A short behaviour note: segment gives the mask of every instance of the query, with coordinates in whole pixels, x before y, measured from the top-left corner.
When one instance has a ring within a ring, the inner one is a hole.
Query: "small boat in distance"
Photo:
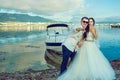
[[[51,64],[55,66],[58,65],[56,64],[61,62],[62,50],[62,46],[61,48],[62,44],[63,40],[64,41],[70,30],[68,25],[66,24],[51,24],[47,26],[46,32],[47,32],[45,44],[46,45],[45,58],[47,62],[47,63]]]
[[[117,25],[111,25],[111,28],[120,28],[120,24],[115,24]]]

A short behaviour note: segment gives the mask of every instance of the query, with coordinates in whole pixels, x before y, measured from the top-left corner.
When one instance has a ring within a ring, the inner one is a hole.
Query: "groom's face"
[[[88,24],[88,19],[84,18],[81,22],[82,27],[85,28],[86,28],[86,27]]]

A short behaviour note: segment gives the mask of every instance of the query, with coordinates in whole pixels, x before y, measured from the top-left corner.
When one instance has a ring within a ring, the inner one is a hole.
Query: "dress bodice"
[[[91,32],[88,32],[86,39],[87,40],[94,40],[94,38]]]

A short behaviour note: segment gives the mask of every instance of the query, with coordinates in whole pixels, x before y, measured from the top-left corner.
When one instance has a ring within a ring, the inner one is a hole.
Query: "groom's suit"
[[[76,53],[76,49],[75,51],[78,40],[80,40],[82,35],[82,31],[79,31],[79,32],[75,30],[73,31],[72,32],[65,40],[62,45],[62,49],[63,57],[61,66],[61,70],[60,74],[61,74],[67,69],[67,65],[69,60],[70,57],[72,62],[72,60],[73,60]]]

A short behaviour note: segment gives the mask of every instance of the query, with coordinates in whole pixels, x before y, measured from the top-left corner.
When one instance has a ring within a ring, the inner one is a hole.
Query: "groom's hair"
[[[82,16],[81,21],[84,19],[90,19],[87,17],[83,17]]]

